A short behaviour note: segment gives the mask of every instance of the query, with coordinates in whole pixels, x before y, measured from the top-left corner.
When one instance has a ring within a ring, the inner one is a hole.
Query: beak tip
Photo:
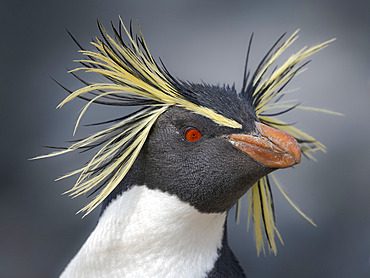
[[[297,142],[294,144],[292,144],[292,147],[290,149],[291,154],[293,157],[295,161],[295,164],[299,164],[301,161],[301,150],[299,145]]]

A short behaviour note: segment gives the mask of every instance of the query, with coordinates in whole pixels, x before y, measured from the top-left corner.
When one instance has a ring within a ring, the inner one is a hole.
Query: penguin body
[[[95,229],[77,254],[64,271],[61,277],[133,277],[205,277],[213,269],[218,257],[218,251],[221,247],[226,213],[217,213],[211,214],[201,213],[175,196],[162,192],[157,189],[149,189],[145,186],[133,186],[121,195],[116,197],[103,212]]]

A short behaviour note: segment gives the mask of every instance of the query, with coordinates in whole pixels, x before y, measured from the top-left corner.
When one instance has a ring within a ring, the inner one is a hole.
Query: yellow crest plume
[[[37,157],[42,158],[51,157],[80,149],[93,148],[92,146],[103,145],[87,165],[58,179],[62,179],[73,175],[80,174],[73,188],[65,192],[74,197],[103,188],[93,200],[78,212],[88,214],[95,208],[114,190],[130,169],[144,144],[151,128],[160,114],[167,110],[171,106],[175,105],[209,118],[219,125],[235,128],[241,128],[241,124],[218,113],[209,108],[195,104],[179,93],[176,88],[176,82],[165,69],[158,67],[148,49],[140,30],[140,36],[133,38],[132,31],[128,31],[120,19],[119,31],[113,27],[114,38],[108,35],[102,25],[97,22],[104,40],[97,39],[91,43],[98,51],[88,51],[81,48],[80,52],[90,59],[77,60],[82,66],[70,71],[74,76],[84,82],[86,86],[73,92],[56,107],[60,108],[68,102],[78,97],[82,98],[88,101],[80,113],[74,129],[75,132],[83,115],[92,103],[99,103],[111,105],[134,106],[143,104],[144,108],[125,118],[121,118],[120,122],[109,128],[95,134],[72,145],[64,150]],[[88,84],[73,73],[81,70],[100,74],[113,82]],[[131,48],[123,42],[121,28],[123,28],[130,42]]]
[[[305,47],[295,54],[291,55],[283,65],[275,68],[269,76],[267,77],[270,68],[281,54],[298,38],[297,34],[298,30],[279,46],[277,46],[285,35],[281,36],[260,63],[253,75],[250,82],[248,83],[249,74],[247,67],[249,53],[253,36],[252,35],[248,49],[247,60],[245,68],[245,74],[241,95],[245,96],[252,104],[260,121],[265,124],[288,133],[296,138],[301,148],[302,153],[307,157],[314,160],[312,153],[319,150],[325,152],[325,146],[310,135],[274,117],[296,108],[338,115],[338,113],[322,109],[294,105],[294,101],[280,101],[283,95],[282,91],[289,81],[296,75],[304,71],[307,62],[301,65],[296,68],[298,64],[313,54],[326,47],[333,39],[309,48]],[[278,237],[282,244],[282,239],[275,225],[274,209],[271,188],[269,178],[270,175],[274,182],[283,195],[294,208],[308,221],[315,226],[314,222],[305,215],[290,199],[283,190],[273,174],[269,174],[257,182],[248,192],[248,227],[252,216],[254,222],[254,226],[257,254],[265,250],[263,240],[263,234],[265,234],[268,244],[269,250],[276,255],[277,251],[275,240],[275,233]],[[239,200],[237,208],[237,220],[239,220],[241,200]],[[285,109],[277,113],[265,113],[277,109]]]
[[[92,103],[120,106],[142,106],[142,108],[127,116],[112,121],[112,126],[77,142],[65,149],[41,156],[36,158],[52,157],[77,150],[88,150],[99,147],[98,151],[85,166],[60,178],[61,179],[74,175],[79,175],[75,184],[68,192],[73,198],[88,193],[100,191],[91,202],[79,211],[88,214],[102,202],[120,183],[132,166],[141,150],[153,125],[159,116],[171,106],[178,106],[206,117],[220,125],[233,128],[242,128],[240,123],[196,102],[193,96],[181,91],[181,84],[171,76],[164,66],[159,67],[150,53],[139,28],[139,36],[133,36],[131,28],[128,32],[121,19],[118,30],[112,25],[114,36],[110,36],[98,21],[98,25],[103,39],[97,38],[91,43],[97,50],[88,52],[77,43],[86,59],[77,60],[82,66],[69,72],[86,85],[82,88],[72,92],[66,89],[71,94],[59,104],[58,108],[77,97],[87,100],[77,120],[74,130],[75,132],[83,115]],[[242,90],[240,96],[248,100],[262,123],[284,131],[295,137],[300,144],[303,154],[312,159],[312,153],[318,150],[325,151],[325,147],[311,136],[290,125],[278,120],[274,116],[284,113],[294,108],[305,108],[286,102],[277,101],[281,96],[281,91],[294,76],[302,71],[305,64],[296,68],[297,64],[328,45],[331,40],[310,48],[304,48],[292,56],[281,66],[277,68],[267,77],[267,73],[276,60],[298,37],[296,32],[277,48],[282,36],[264,58],[253,75],[250,82],[248,80],[247,63]],[[248,191],[249,207],[248,225],[251,214],[254,222],[257,252],[264,250],[262,226],[271,251],[276,254],[275,233],[281,239],[275,225],[273,203],[269,179],[266,175]],[[76,75],[77,70],[100,74],[110,81],[90,84]],[[286,109],[279,113],[271,114],[265,113],[272,109]],[[290,203],[306,218],[312,223],[290,200],[282,190]],[[129,45],[124,44],[123,33],[128,37]],[[271,177],[281,191],[281,189],[274,176]],[[249,56],[250,42],[248,50],[247,62]]]

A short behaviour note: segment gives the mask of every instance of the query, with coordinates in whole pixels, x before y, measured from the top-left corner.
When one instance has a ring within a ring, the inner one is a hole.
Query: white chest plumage
[[[156,190],[151,190],[144,186],[134,186],[116,199],[105,209],[95,229],[82,247],[63,272],[61,277],[90,277],[191,277],[204,277],[213,267],[218,256],[217,251],[221,246],[226,213],[220,214],[209,214],[201,213],[191,206],[181,201],[175,196]]]

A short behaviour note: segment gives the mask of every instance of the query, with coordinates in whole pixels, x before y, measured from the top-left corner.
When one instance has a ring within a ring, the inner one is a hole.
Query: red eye
[[[202,137],[202,135],[199,130],[193,127],[189,127],[184,130],[184,136],[186,140],[190,142],[194,142],[198,140]]]

